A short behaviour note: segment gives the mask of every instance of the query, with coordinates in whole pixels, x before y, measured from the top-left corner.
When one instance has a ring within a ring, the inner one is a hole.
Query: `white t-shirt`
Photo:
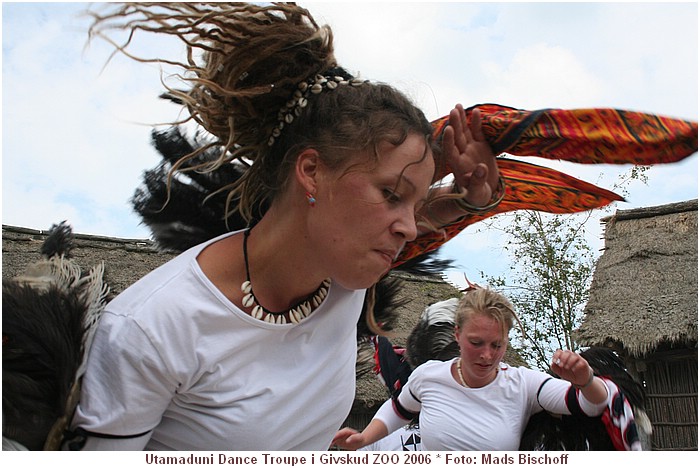
[[[521,367],[511,367],[502,362],[495,381],[481,388],[464,388],[452,378],[451,367],[454,360],[446,361],[428,361],[414,370],[398,398],[400,404],[408,410],[419,414],[422,450],[456,450],[509,451],[518,450],[522,433],[531,415],[544,409],[556,414],[570,414],[566,404],[566,396],[571,384],[561,379],[555,379],[542,372]],[[383,421],[391,432],[396,426],[395,414],[390,399],[380,409],[375,417]],[[607,400],[596,405],[589,402],[579,393],[579,402],[582,410],[589,416],[599,415],[607,406]]]
[[[149,437],[113,440],[92,437],[86,448],[138,450],[142,448],[188,450],[326,450],[351,409],[355,391],[356,326],[363,304],[365,291],[349,291],[333,283],[325,300],[309,317],[298,324],[274,325],[255,319],[232,304],[203,274],[195,258],[205,247],[225,235],[189,250],[145,276],[108,304],[102,318],[91,350],[81,398],[73,424],[91,432],[119,436],[132,436],[152,431]]]

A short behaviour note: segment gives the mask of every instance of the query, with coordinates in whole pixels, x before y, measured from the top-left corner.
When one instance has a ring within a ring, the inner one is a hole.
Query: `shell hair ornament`
[[[273,146],[285,127],[293,122],[295,117],[300,116],[304,109],[308,104],[308,99],[311,95],[320,94],[324,89],[329,90],[333,90],[340,86],[360,86],[369,81],[354,77],[346,78],[333,74],[330,72],[328,76],[320,74],[315,75],[315,77],[300,83],[294,92],[292,97],[278,113],[278,124],[273,130],[268,142],[268,146]]]

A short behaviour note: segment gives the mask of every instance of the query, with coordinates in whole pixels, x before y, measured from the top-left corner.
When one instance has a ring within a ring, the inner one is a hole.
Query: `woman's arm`
[[[365,429],[361,432],[351,428],[344,428],[338,431],[333,440],[333,444],[341,448],[351,450],[355,450],[373,443],[385,437],[396,430],[410,422],[410,420],[404,418],[395,411],[393,400],[389,398],[380,408]]]
[[[481,127],[481,116],[478,109],[474,109],[470,125],[467,122],[466,115],[462,106],[458,104],[450,113],[449,123],[442,136],[442,148],[445,160],[454,177],[454,184],[446,186],[438,186],[432,189],[429,202],[419,214],[418,219],[423,221],[432,228],[448,225],[469,213],[488,211],[499,203],[505,192],[500,177],[495,155],[486,140]],[[429,226],[419,226],[419,235],[429,231]]]
[[[337,432],[332,442],[334,446],[348,450],[356,450],[371,444],[387,436],[389,432],[385,424],[380,419],[372,419],[366,428],[361,432],[351,428],[343,428]]]
[[[71,429],[77,436],[84,435],[83,440],[75,444],[83,443],[82,450],[142,450],[150,440],[152,430],[157,427],[177,388],[177,383],[169,371],[169,366],[161,359],[162,353],[154,347],[150,338],[131,317],[109,311],[103,314],[90,350],[86,372],[83,377],[80,400],[74,412]]]

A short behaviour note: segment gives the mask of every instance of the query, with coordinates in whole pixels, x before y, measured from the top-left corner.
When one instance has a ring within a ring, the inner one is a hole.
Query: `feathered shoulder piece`
[[[95,329],[107,300],[109,289],[104,280],[104,267],[102,263],[85,272],[69,257],[73,238],[71,227],[64,222],[52,227],[42,247],[43,259],[29,266],[23,275],[3,281],[2,291],[3,429],[3,448],[22,448],[32,450],[58,450],[64,432],[70,421],[80,393],[80,380],[84,372],[87,355]]]

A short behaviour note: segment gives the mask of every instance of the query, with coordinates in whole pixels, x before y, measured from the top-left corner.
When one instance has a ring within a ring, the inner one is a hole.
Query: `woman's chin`
[[[380,273],[364,275],[362,277],[348,278],[332,278],[333,282],[348,290],[356,290],[369,289],[381,280],[385,276],[388,270]]]

